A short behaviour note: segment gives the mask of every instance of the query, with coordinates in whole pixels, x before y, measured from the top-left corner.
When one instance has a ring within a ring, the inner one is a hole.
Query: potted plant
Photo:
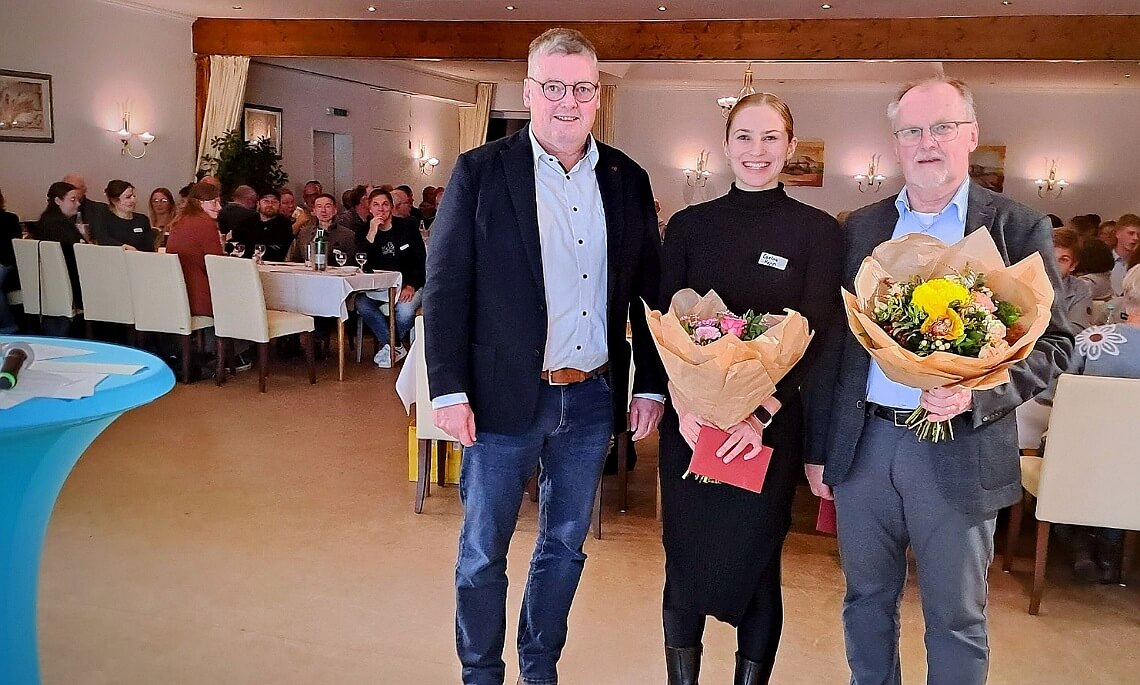
[[[281,169],[277,152],[269,139],[262,138],[255,142],[247,142],[238,129],[232,129],[223,135],[213,138],[210,143],[214,153],[203,158],[203,169],[199,174],[211,173],[219,179],[226,197],[239,185],[248,185],[254,188],[259,194],[283,187],[288,181],[288,174]]]

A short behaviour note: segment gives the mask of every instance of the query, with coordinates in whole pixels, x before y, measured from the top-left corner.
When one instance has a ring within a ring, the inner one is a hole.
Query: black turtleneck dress
[[[727,195],[677,212],[668,223],[663,250],[660,305],[665,308],[678,290],[688,287],[702,295],[715,289],[733,313],[756,312],[782,313],[786,307],[805,315],[816,336],[802,361],[778,384],[776,395],[783,405],[763,435],[763,443],[774,449],[762,492],[757,494],[729,485],[702,483],[683,477],[693,453],[679,433],[677,416],[670,404],[660,427],[660,468],[666,572],[664,608],[713,616],[736,627],[745,616],[767,613],[773,626],[771,641],[773,659],[782,615],[780,592],[779,555],[790,524],[793,492],[802,470],[803,412],[799,389],[813,370],[814,350],[826,326],[842,325],[840,288],[843,241],[837,221],[826,213],[788,197],[782,186],[766,191],[741,191],[734,184]],[[788,260],[783,270],[758,263],[764,253]]]

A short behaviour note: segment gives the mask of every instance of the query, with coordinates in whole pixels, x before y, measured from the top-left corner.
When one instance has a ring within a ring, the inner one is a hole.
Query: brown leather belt
[[[553,385],[566,385],[578,383],[600,376],[608,372],[608,362],[591,371],[584,371],[579,369],[567,368],[559,369],[552,371],[544,371],[540,374],[542,380]]]

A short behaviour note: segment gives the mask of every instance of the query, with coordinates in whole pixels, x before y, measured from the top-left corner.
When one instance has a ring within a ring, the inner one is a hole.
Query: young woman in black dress
[[[769,682],[783,625],[779,554],[790,525],[792,496],[802,468],[803,414],[799,390],[813,366],[813,345],[805,357],[778,385],[776,394],[729,432],[724,457],[738,458],[760,442],[774,449],[761,494],[729,486],[684,479],[700,421],[675,404],[668,409],[660,427],[660,468],[666,574],[662,606],[669,685],[697,684],[707,615],[737,627],[736,685]],[[678,290],[690,287],[700,294],[715,290],[733,312],[782,312],[786,307],[804,314],[818,338],[828,326],[839,324],[842,239],[837,221],[825,213],[788,197],[777,177],[797,146],[788,105],[774,95],[762,93],[743,98],[733,109],[727,122],[724,150],[736,180],[726,196],[679,211],[669,222],[663,249],[660,304],[665,307]]]

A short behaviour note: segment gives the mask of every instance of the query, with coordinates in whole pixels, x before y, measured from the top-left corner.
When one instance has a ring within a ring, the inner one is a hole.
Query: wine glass
[[[361,271],[363,272],[363,269],[368,260],[368,254],[363,252],[359,252],[355,254],[355,259]]]
[[[338,267],[344,267],[347,261],[347,255],[339,249],[334,249],[332,252],[333,257]]]
[[[243,257],[245,250],[245,244],[238,242],[233,243],[232,255],[239,258]]]
[[[261,264],[263,260],[263,257],[266,251],[266,245],[262,244],[255,244],[253,256],[255,263]]]

